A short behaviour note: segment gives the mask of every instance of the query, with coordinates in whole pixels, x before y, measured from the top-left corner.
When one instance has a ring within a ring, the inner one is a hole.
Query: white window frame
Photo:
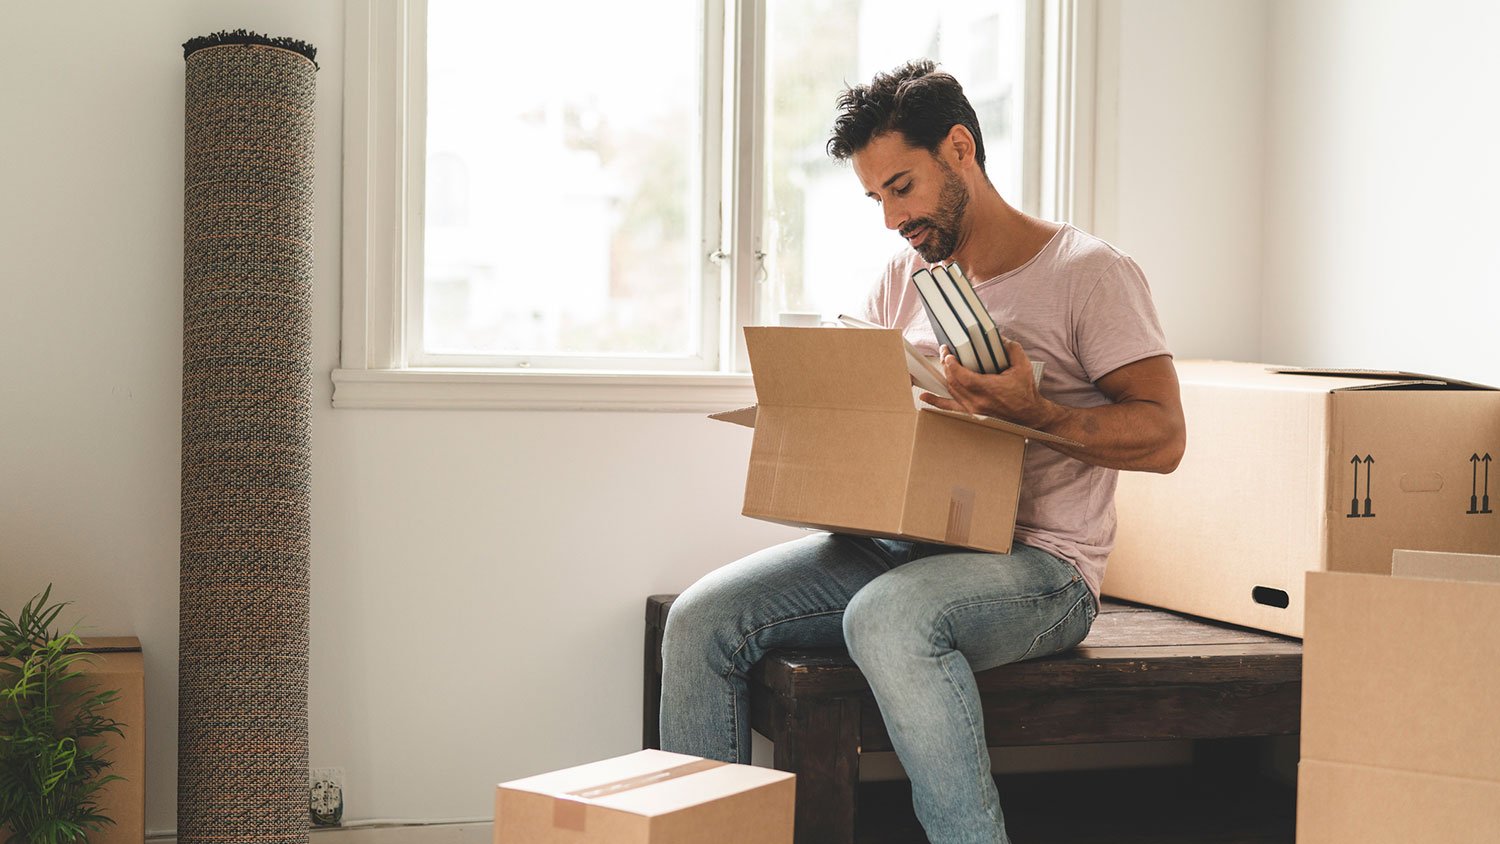
[[[425,115],[424,0],[348,0],[345,14],[343,260],[340,368],[332,373],[335,408],[706,411],[745,405],[755,400],[740,329],[755,320],[755,288],[763,263],[764,152],[758,137],[763,119],[765,0],[704,0],[710,34],[734,27],[730,62],[709,55],[705,90],[725,92],[737,131],[721,144],[714,117],[705,125],[704,178],[724,178],[730,185],[703,217],[704,320],[719,325],[717,371],[628,372],[565,370],[527,371],[411,365],[407,324],[414,284],[421,272],[420,233],[423,167],[419,117]],[[1023,189],[1027,212],[1088,227],[1092,223],[1095,132],[1112,117],[1095,110],[1098,0],[1027,0],[1027,62]],[[716,68],[731,67],[728,78],[714,78]]]

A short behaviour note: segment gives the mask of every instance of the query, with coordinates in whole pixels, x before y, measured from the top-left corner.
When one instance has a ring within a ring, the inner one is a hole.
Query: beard
[[[951,168],[939,159],[939,163],[945,174],[944,182],[939,195],[939,209],[931,216],[919,218],[902,227],[900,231],[903,236],[922,227],[926,227],[931,231],[921,246],[913,247],[927,263],[935,263],[948,259],[957,248],[962,221],[970,200],[970,193]]]

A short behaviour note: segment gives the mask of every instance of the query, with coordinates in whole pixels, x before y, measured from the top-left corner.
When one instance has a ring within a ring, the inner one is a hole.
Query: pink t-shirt
[[[1133,260],[1100,239],[1065,224],[1036,256],[1019,268],[990,279],[971,279],[976,292],[1006,337],[1018,341],[1032,360],[1045,362],[1040,389],[1044,397],[1068,407],[1095,407],[1110,403],[1093,382],[1126,364],[1169,353],[1144,274]],[[1114,504],[1117,470],[1094,466],[1064,455],[1038,442],[1027,444],[1015,540],[1045,550],[1076,565],[1097,601],[1116,527]],[[910,275],[929,264],[908,247],[896,255],[864,305],[862,317],[879,325],[901,328],[907,340],[928,354],[937,354],[937,342]]]

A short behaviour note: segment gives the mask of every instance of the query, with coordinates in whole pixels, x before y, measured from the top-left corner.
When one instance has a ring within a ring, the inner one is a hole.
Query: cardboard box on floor
[[[97,654],[92,660],[76,665],[84,674],[84,682],[96,684],[99,690],[117,689],[120,693],[115,701],[100,710],[101,714],[121,722],[123,736],[108,734],[103,739],[110,748],[108,757],[113,763],[106,773],[121,776],[123,780],[109,783],[100,790],[98,801],[101,813],[116,822],[99,832],[89,834],[88,840],[97,844],[140,844],[144,842],[145,786],[145,716],[143,658],[139,641],[133,637],[93,637],[85,640],[85,648]],[[11,834],[9,828],[0,825],[0,842]]]
[[[1178,361],[1187,430],[1187,452],[1173,475],[1121,472],[1116,499],[1119,529],[1103,585],[1104,594],[1291,636],[1302,636],[1304,573],[1323,570],[1388,574],[1392,549],[1403,547],[1482,553],[1500,553],[1500,466],[1493,501],[1487,488],[1491,457],[1500,458],[1500,390],[1404,373],[1269,371],[1264,364]]]
[[[1495,716],[1495,703],[1500,697],[1500,557],[1397,551],[1390,576],[1319,572],[1308,573],[1297,832],[1298,844],[1489,844],[1500,839],[1500,721]]]
[[[1026,440],[1070,441],[1000,420],[915,405],[900,334],[896,329],[749,327],[745,331],[758,405],[710,416],[755,428],[742,514],[756,519],[839,532],[934,542],[1000,553],[1011,550]]]
[[[708,840],[718,844],[792,844],[796,776],[786,772],[751,766],[725,763],[656,750],[645,751],[505,783],[497,787],[494,844],[697,844]]]

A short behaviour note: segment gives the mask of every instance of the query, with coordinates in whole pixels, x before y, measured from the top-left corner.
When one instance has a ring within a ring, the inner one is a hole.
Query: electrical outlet
[[[329,768],[315,768],[310,770],[309,802],[310,818],[313,826],[321,827],[340,826],[344,808],[343,784],[344,780],[344,769],[336,767]]]

